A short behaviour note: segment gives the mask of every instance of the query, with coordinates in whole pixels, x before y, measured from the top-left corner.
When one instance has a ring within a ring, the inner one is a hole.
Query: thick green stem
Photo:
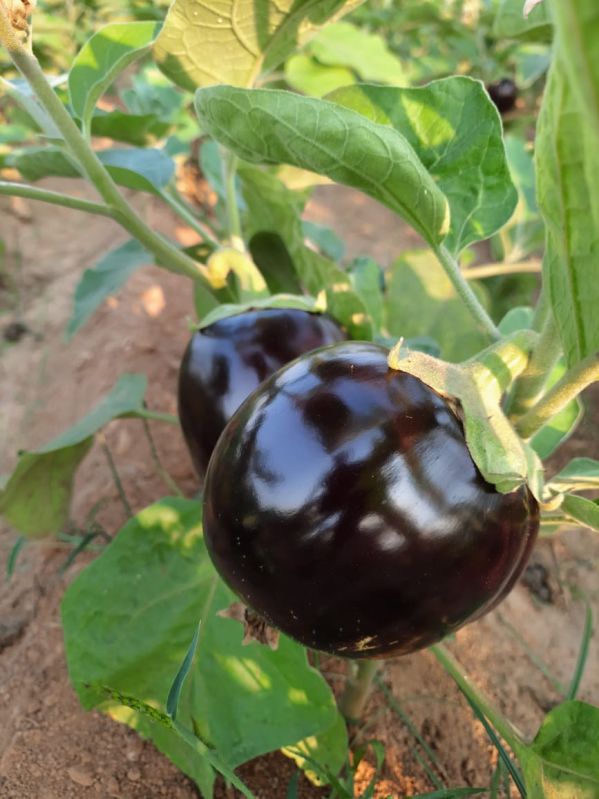
[[[237,201],[236,186],[236,179],[237,169],[239,161],[238,157],[229,151],[224,151],[224,160],[226,203],[230,243],[233,248],[245,253],[245,246],[243,240],[239,208]]]
[[[595,353],[585,359],[575,367],[570,370],[559,382],[554,385],[540,401],[516,422],[516,430],[525,439],[531,438],[538,430],[559,413],[586,388],[593,383],[599,380],[599,353]]]
[[[362,715],[371,690],[373,680],[378,670],[379,666],[378,661],[368,660],[361,660],[351,664],[355,669],[355,673],[351,673],[347,680],[343,695],[339,701],[339,709],[346,719],[351,722],[359,720]]]
[[[439,246],[435,252],[440,262],[458,294],[465,304],[470,312],[491,339],[497,340],[503,336],[481,304],[473,290],[466,279],[458,264],[451,254],[444,246]]]
[[[515,728],[491,702],[472,682],[463,670],[460,664],[443,644],[438,644],[430,647],[430,650],[456,683],[458,687],[469,700],[474,703],[513,750],[517,750],[524,742],[521,735]]]
[[[527,367],[518,380],[508,408],[511,418],[521,417],[540,401],[551,373],[562,351],[560,337],[553,316],[549,314],[546,319],[537,343],[533,350]]]
[[[36,200],[65,207],[111,218],[115,218],[114,210],[106,205],[74,197],[57,192],[45,190],[35,187],[11,181],[0,181],[0,195],[4,195]]]
[[[204,267],[178,249],[166,239],[154,232],[137,214],[129,204],[96,154],[90,147],[47,80],[37,60],[33,57],[19,44],[4,10],[0,4],[0,43],[5,45],[13,62],[32,88],[37,98],[56,125],[71,153],[77,160],[83,171],[112,212],[113,218],[152,253],[160,265],[170,271],[181,274],[209,285],[203,273]]]

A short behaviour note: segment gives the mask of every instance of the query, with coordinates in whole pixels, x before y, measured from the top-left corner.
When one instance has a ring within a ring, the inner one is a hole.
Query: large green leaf
[[[164,710],[171,684],[178,672],[199,622],[200,632],[195,659],[182,690],[176,722],[194,732],[230,768],[263,753],[292,744],[331,728],[339,717],[331,691],[320,674],[308,665],[305,649],[283,637],[276,652],[258,644],[242,647],[243,632],[239,623],[216,615],[235,599],[216,574],[206,552],[201,529],[201,506],[195,501],[166,499],[144,510],[126,525],[107,550],[82,573],[67,591],[62,608],[70,676],[85,707],[98,707],[149,737],[210,796],[205,786],[211,775],[206,761],[191,750],[174,731],[107,697],[102,685]]]
[[[275,90],[247,90],[222,86],[197,90],[196,107],[203,129],[247,161],[259,163],[277,164],[285,163],[325,175],[337,182],[358,188],[389,207],[405,218],[431,245],[439,245],[449,230],[449,210],[447,200],[425,168],[407,139],[391,127],[373,122],[357,112],[323,100],[298,96],[290,92]]]
[[[544,41],[550,41],[553,33],[551,21],[551,14],[547,0],[537,5],[526,18],[523,12],[524,4],[523,0],[501,0],[496,16],[493,33],[497,38],[521,38]]]
[[[99,158],[117,183],[128,188],[158,194],[170,181],[174,173],[174,162],[161,150],[150,148],[108,148],[97,153]],[[11,162],[27,180],[34,182],[48,176],[61,177],[78,177],[82,174],[73,161],[69,160],[62,149],[54,147],[32,147],[20,151],[12,157]]]
[[[538,201],[547,226],[547,248],[543,268],[543,273],[569,366],[573,366],[599,350],[599,325],[596,320],[599,303],[599,283],[598,276],[599,248],[599,140],[586,114],[579,106],[576,93],[563,65],[562,59],[558,57],[552,66],[539,121],[536,150],[537,187]]]
[[[149,21],[136,21],[107,25],[92,36],[83,46],[74,60],[69,73],[69,94],[74,113],[81,119],[84,130],[89,131],[92,114],[97,101],[118,75],[129,65],[149,51],[149,46],[156,36],[160,27],[158,23]]]
[[[304,202],[303,196],[289,189],[275,176],[255,167],[243,166],[239,172],[243,196],[247,209],[244,219],[244,232],[248,240],[254,240],[257,234],[265,232],[276,233],[284,245],[292,261],[301,286],[315,297],[324,292],[327,311],[343,325],[347,327],[351,337],[360,340],[369,340],[372,336],[372,327],[367,317],[365,305],[353,289],[350,279],[334,262],[307,247],[304,242],[304,232],[301,218]],[[287,263],[283,261],[282,279],[289,280]],[[290,285],[283,289],[297,291],[297,287]]]
[[[308,37],[324,24],[347,13],[360,4],[364,0],[279,0],[275,3],[268,0],[175,0],[169,11],[163,28],[154,47],[154,54],[161,68],[174,82],[187,89],[216,84],[251,85],[263,73],[275,68]]]
[[[330,66],[342,66],[350,68],[356,72],[362,80],[393,84],[405,84],[406,80],[405,72],[399,59],[390,51],[382,37],[371,33],[348,22],[344,21],[325,26],[309,44],[307,49],[322,64]]]
[[[387,290],[385,300],[386,328],[391,336],[409,338],[427,336],[439,343],[442,358],[456,362],[472,356],[485,347],[488,341],[456,293],[449,279],[430,250],[414,250],[405,252],[395,261],[387,272]],[[488,300],[483,289],[477,286],[476,291],[482,303],[488,306]]]
[[[153,262],[153,256],[136,240],[132,239],[109,252],[90,269],[85,270],[75,290],[73,311],[67,327],[67,334],[70,338],[91,316],[107,297],[117,292],[135,270],[141,266]]]
[[[45,446],[35,451],[21,453],[16,467],[0,495],[0,512],[13,527],[21,533],[32,537],[40,537],[58,532],[68,519],[73,480],[77,468],[93,444],[94,434],[112,419],[122,416],[135,415],[143,410],[143,400],[147,383],[146,376],[137,374],[126,374],[121,376],[113,389],[94,409],[75,425]]]
[[[559,46],[569,81],[575,94],[595,135],[595,148],[599,139],[599,4],[594,0],[576,0],[576,2],[554,2],[553,6]]]
[[[528,799],[596,799],[599,795],[599,709],[583,702],[573,700],[562,703],[547,715],[533,743],[528,747],[518,746],[518,755],[524,774]]]
[[[313,58],[303,53],[289,57],[285,63],[285,78],[289,86],[307,95],[321,97],[341,87],[349,85],[355,82],[354,73],[346,67],[327,66],[319,63]]]
[[[362,85],[341,89],[329,96],[330,100],[360,113],[376,124],[392,127],[406,139],[449,202],[451,213],[451,226],[445,245],[456,253],[472,242],[489,237],[506,223],[514,211],[518,195],[511,180],[502,138],[502,129],[499,115],[480,82],[467,77],[452,77],[433,82],[423,88],[405,88]]]

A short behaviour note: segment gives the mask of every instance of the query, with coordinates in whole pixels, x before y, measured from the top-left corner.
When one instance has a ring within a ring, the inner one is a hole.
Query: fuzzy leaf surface
[[[188,90],[216,84],[251,85],[259,75],[277,66],[320,27],[357,7],[364,0],[279,0],[275,3],[268,0],[175,0],[168,13],[162,30],[154,47],[154,55],[162,71],[176,83]]]
[[[339,183],[359,189],[403,216],[431,245],[440,244],[449,228],[449,207],[445,197],[425,168],[407,139],[389,126],[373,122],[361,114],[328,101],[304,97],[280,90],[247,90],[224,86],[199,89],[196,95],[196,107],[202,128],[246,161],[267,164],[288,164],[324,175]]]
[[[517,204],[517,193],[510,176],[502,134],[501,120],[495,107],[489,99],[481,82],[460,76],[435,81],[422,88],[408,88],[361,85],[341,89],[329,96],[331,101],[358,112],[376,124],[390,127],[405,137],[448,201],[451,214],[451,225],[445,244],[452,252],[457,253],[469,244],[489,237],[509,220]]]
[[[192,752],[175,732],[109,698],[96,687],[104,684],[123,694],[131,695],[163,712],[171,685],[200,621],[200,631],[194,661],[182,689],[177,724],[194,731],[203,744],[230,769],[260,754],[295,743],[332,727],[339,715],[331,691],[320,674],[308,665],[305,649],[282,636],[277,652],[257,644],[242,647],[243,629],[239,623],[216,615],[230,605],[235,598],[218,577],[207,554],[202,536],[201,507],[198,502],[167,498],[141,512],[126,525],[110,546],[70,585],[62,605],[69,673],[84,706],[99,708],[151,738],[160,749],[202,787],[211,776],[205,759]]]

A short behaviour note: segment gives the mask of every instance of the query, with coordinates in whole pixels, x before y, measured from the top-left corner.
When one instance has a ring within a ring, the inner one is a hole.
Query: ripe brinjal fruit
[[[204,534],[209,553],[220,576],[247,606],[273,626],[308,647],[355,659],[401,655],[430,645],[487,612],[509,592],[524,567],[539,529],[538,504],[526,486],[502,495],[480,475],[466,444],[462,426],[447,401],[418,379],[387,367],[387,349],[368,342],[343,342],[304,355],[268,379],[239,409],[221,435],[208,469],[204,495]]]
[[[214,447],[225,425],[242,402],[265,379],[298,356],[317,348],[343,340],[345,336],[339,325],[329,316],[297,309],[277,309],[251,310],[225,318],[195,332],[192,336],[183,357],[179,373],[178,392],[178,407],[182,430],[196,470],[200,478],[204,475]]]
[[[514,109],[518,95],[518,90],[516,85],[512,79],[505,78],[487,86],[487,90],[493,102],[502,115]]]

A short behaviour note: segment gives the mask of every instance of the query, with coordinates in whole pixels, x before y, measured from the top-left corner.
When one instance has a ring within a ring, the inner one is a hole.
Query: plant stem
[[[239,161],[238,157],[230,151],[225,151],[223,160],[224,162],[224,174],[229,237],[231,246],[241,252],[245,253],[245,246],[243,240],[240,217],[235,185],[237,169]]]
[[[513,726],[479,689],[474,686],[470,679],[464,672],[461,666],[448,649],[442,644],[437,644],[430,647],[430,650],[456,683],[458,687],[464,694],[484,715],[491,723],[512,749],[517,750],[524,742],[521,736]]]
[[[116,218],[113,209],[105,205],[67,195],[57,192],[45,190],[32,186],[11,181],[0,181],[0,195],[4,195],[18,197],[40,201],[111,218]]]
[[[541,398],[551,373],[562,351],[561,342],[553,316],[550,312],[546,318],[537,343],[532,352],[528,365],[517,381],[508,409],[512,418],[518,418],[528,412]]]
[[[501,333],[481,304],[473,290],[469,284],[455,259],[445,247],[441,245],[435,251],[439,261],[453,285],[456,291],[463,301],[472,315],[477,321],[491,339],[498,340],[502,338]]]
[[[594,382],[599,381],[599,352],[589,356],[565,374],[563,378],[551,388],[541,400],[517,421],[515,426],[518,433],[525,439],[531,438],[542,426],[559,413],[585,389]]]
[[[134,415],[139,418],[150,420],[160,421],[179,426],[179,419],[176,415],[147,409],[137,409]]]
[[[0,43],[5,45],[13,62],[32,88],[37,98],[51,118],[88,179],[95,187],[111,211],[114,219],[153,254],[163,268],[209,285],[203,271],[204,267],[185,254],[164,238],[156,233],[140,218],[121,193],[113,179],[83,136],[47,80],[36,58],[28,54],[16,38],[3,7],[0,4]]]
[[[219,242],[202,222],[196,218],[182,202],[168,189],[160,192],[161,197],[177,215],[181,217],[191,228],[207,242],[216,248],[220,246]]]
[[[462,271],[463,276],[468,280],[485,278],[510,274],[531,273],[537,273],[541,272],[541,262],[537,259],[514,263],[504,263],[500,262],[485,264],[479,266],[469,267]]]
[[[355,672],[348,677],[344,692],[339,701],[339,709],[346,719],[350,722],[358,720],[361,717],[368,699],[374,678],[378,670],[379,666],[378,661],[368,660],[361,660],[350,664],[355,667]]]

